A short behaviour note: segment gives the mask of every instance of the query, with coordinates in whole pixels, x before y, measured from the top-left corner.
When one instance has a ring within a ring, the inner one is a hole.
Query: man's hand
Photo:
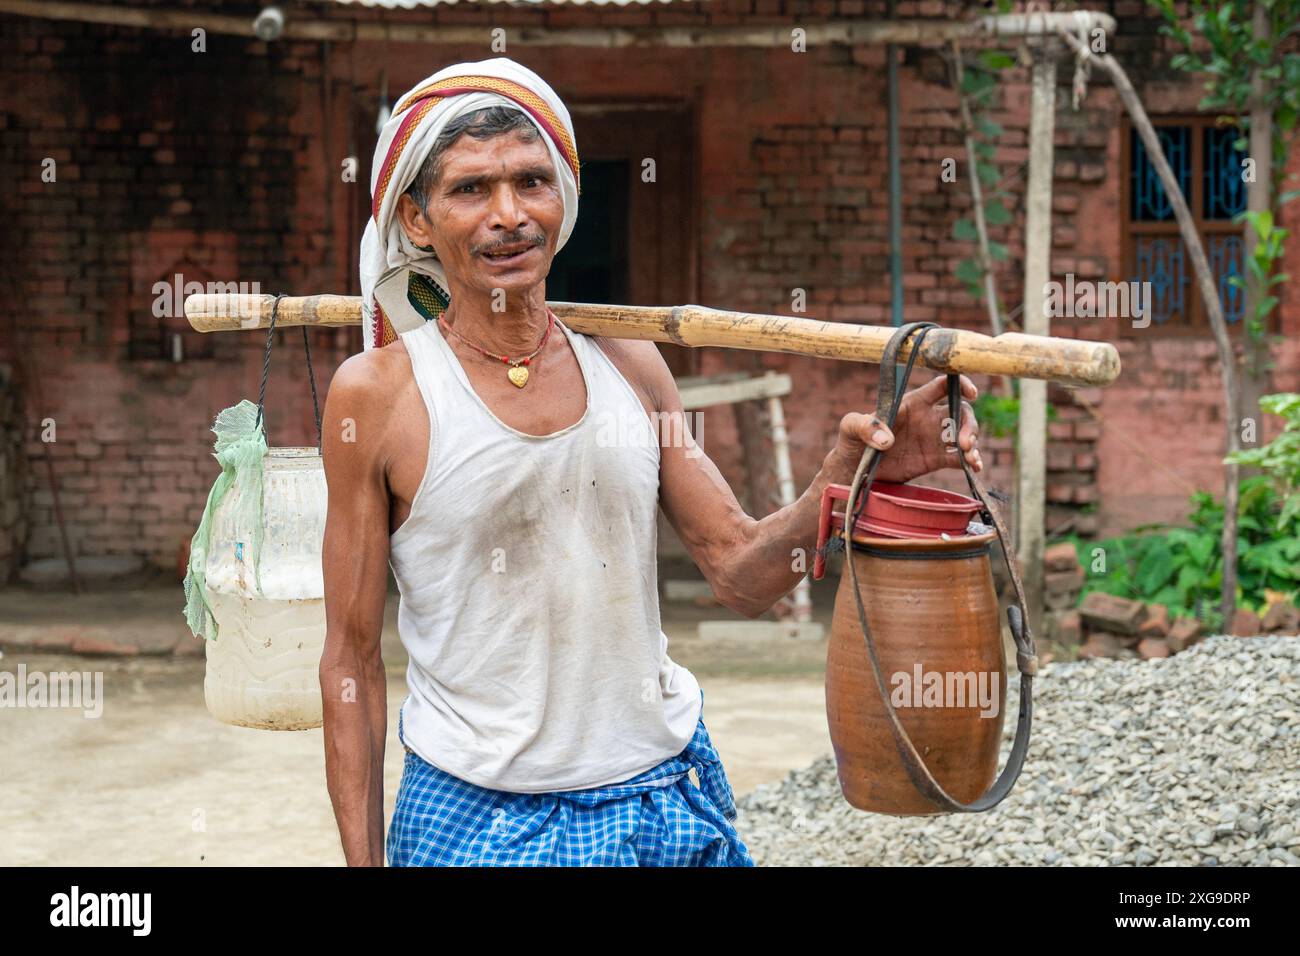
[[[902,483],[941,469],[961,468],[958,451],[951,446],[951,429],[946,425],[949,414],[946,376],[941,376],[905,394],[900,404],[892,434],[886,423],[874,414],[848,413],[841,421],[837,444],[830,457],[836,464],[837,483],[850,484],[866,446],[885,452],[877,469],[876,479]],[[962,400],[961,424],[956,441],[967,463],[977,472],[983,470],[978,446],[978,425],[969,401],[977,397],[978,391],[970,379],[963,375],[959,377]]]
[[[817,539],[821,495],[830,482],[850,484],[864,448],[877,429],[884,428],[888,452],[877,473],[886,480],[901,481],[942,468],[960,467],[956,453],[946,454],[941,439],[946,409],[946,377],[941,377],[904,396],[895,424],[899,437],[897,449],[887,427],[862,414],[845,415],[837,447],[829,453],[811,484],[795,502],[757,520],[746,513],[716,466],[684,429],[663,429],[664,420],[681,422],[684,411],[677,386],[654,342],[600,339],[603,348],[629,381],[637,383],[647,412],[660,416],[660,505],[721,603],[751,619],[762,615],[806,575]],[[980,468],[976,422],[970,406],[965,404],[959,442],[976,471]],[[963,396],[973,399],[978,394],[972,382],[963,376],[960,383]]]

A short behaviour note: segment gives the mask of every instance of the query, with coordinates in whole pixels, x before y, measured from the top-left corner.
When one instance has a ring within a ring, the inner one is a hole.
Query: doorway
[[[619,303],[633,305],[681,305],[697,298],[695,202],[695,113],[688,103],[577,103],[570,106],[581,160],[582,191],[578,221],[567,245],[556,258],[547,280],[547,299],[562,301]],[[657,344],[675,378],[695,374],[699,364],[696,350],[670,344]]]

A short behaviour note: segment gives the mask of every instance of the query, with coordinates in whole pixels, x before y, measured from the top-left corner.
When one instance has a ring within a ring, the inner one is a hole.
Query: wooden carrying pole
[[[830,359],[879,363],[885,346],[896,329],[800,318],[717,310],[696,305],[649,307],[551,302],[552,311],[572,330],[589,335],[656,341],[690,347],[720,347],[790,353]],[[940,372],[999,375],[1044,380],[1074,386],[1105,386],[1117,379],[1121,366],[1117,351],[1110,343],[1009,333],[994,337],[961,329],[935,329],[927,335],[916,363]],[[202,332],[268,328],[275,299],[274,295],[198,294],[187,297],[184,310],[192,327]],[[276,325],[344,326],[361,323],[361,299],[353,296],[322,295],[281,299]],[[910,343],[900,351],[900,361],[908,360],[912,347]]]

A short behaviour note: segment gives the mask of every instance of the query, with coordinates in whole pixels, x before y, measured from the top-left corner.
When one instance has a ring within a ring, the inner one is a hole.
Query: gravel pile
[[[853,809],[841,796],[833,757],[828,754],[776,784],[762,785],[738,802],[737,827],[759,865],[812,866],[861,865],[1300,865],[1300,637],[1216,637],[1167,659],[1147,661],[1102,659],[1046,665],[1035,682],[1034,728],[1026,764],[1012,793],[994,809],[983,813],[903,818]],[[1007,691],[1001,769],[1014,733],[1020,679],[1014,674]]]

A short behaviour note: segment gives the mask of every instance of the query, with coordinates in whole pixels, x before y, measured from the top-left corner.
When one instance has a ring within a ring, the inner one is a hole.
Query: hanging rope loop
[[[259,394],[257,418],[255,428],[260,427],[265,435],[266,429],[264,422],[264,408],[266,388],[269,377],[270,363],[278,312],[281,300],[287,297],[282,293],[275,296],[267,336]],[[316,445],[318,454],[321,450],[322,425],[307,327],[301,325],[308,374],[312,398],[317,438]],[[270,447],[269,434],[266,441]]]

